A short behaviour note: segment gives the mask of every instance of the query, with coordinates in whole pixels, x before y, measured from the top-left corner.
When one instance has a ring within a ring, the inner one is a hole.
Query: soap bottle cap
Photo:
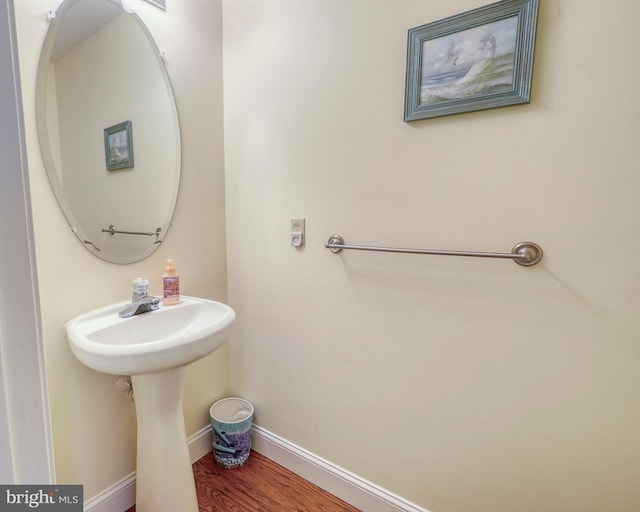
[[[175,264],[173,259],[169,259],[167,260],[166,261],[166,272],[175,272],[176,269]]]

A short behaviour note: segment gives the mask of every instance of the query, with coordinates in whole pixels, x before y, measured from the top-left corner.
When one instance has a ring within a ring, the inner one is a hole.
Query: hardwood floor
[[[361,512],[357,509],[256,452],[252,451],[246,463],[239,468],[225,469],[216,464],[213,453],[208,454],[193,465],[200,512]],[[134,506],[125,512],[136,512]]]

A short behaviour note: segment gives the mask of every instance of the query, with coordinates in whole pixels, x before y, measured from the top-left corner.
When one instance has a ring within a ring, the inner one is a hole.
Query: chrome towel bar
[[[386,252],[420,254],[475,257],[511,259],[518,264],[524,266],[531,266],[535,265],[541,261],[543,256],[543,252],[541,247],[535,243],[531,242],[522,242],[514,246],[511,253],[480,252],[416,249],[352,245],[345,244],[343,237],[339,235],[332,235],[324,246],[334,253],[340,253],[343,249],[354,250]]]
[[[115,234],[141,235],[144,236],[154,236],[159,237],[162,228],[158,227],[155,232],[142,232],[128,231],[116,230],[112,224],[106,229],[101,229],[101,232],[105,232],[110,234],[112,236]]]

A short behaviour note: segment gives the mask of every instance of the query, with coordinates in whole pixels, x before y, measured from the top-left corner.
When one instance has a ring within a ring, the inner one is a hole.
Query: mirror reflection
[[[65,0],[52,19],[40,59],[37,83],[37,119],[41,150],[51,185],[72,230],[84,246],[98,257],[116,263],[131,263],[147,257],[160,245],[169,227],[178,191],[180,168],[180,140],[176,107],[164,65],[153,39],[139,17],[126,5],[110,0]]]

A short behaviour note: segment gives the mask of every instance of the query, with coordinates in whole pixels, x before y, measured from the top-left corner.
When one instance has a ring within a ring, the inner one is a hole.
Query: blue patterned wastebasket
[[[234,468],[243,465],[249,457],[251,446],[252,425],[254,409],[252,404],[246,400],[239,398],[225,398],[214,403],[210,409],[210,420],[213,431],[213,451],[216,462],[226,468]]]

